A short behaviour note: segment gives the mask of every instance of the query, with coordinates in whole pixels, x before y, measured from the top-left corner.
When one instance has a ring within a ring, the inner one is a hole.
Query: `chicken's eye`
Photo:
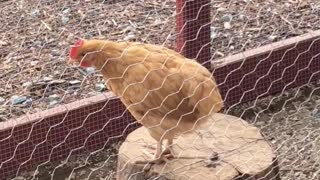
[[[80,56],[83,57],[85,56],[85,53],[80,53]]]
[[[79,58],[80,60],[85,57],[86,54],[82,52],[79,54]]]

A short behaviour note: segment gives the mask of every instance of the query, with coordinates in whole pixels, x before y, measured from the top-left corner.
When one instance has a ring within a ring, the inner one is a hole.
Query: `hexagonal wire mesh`
[[[319,2],[313,0],[280,2],[270,1],[214,1],[202,0],[194,1],[174,0],[104,1],[14,1],[9,0],[1,2],[1,14],[0,65],[0,117],[1,121],[0,146],[0,172],[2,176],[51,179],[71,178],[80,179],[93,178],[113,179],[116,173],[117,143],[125,138],[127,134],[139,126],[123,104],[108,92],[100,71],[96,69],[66,65],[69,47],[78,38],[93,38],[115,40],[136,41],[161,45],[172,48],[177,44],[177,50],[189,58],[197,58],[206,68],[212,66],[214,75],[226,104],[225,113],[237,116],[260,128],[266,137],[274,145],[283,179],[317,179],[319,172],[318,120],[319,84],[314,82],[319,76],[319,32],[315,31],[319,26]]]

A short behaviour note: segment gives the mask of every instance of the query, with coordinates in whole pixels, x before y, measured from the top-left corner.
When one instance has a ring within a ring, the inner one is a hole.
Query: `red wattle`
[[[90,67],[90,64],[86,62],[80,62],[80,66],[83,67]]]

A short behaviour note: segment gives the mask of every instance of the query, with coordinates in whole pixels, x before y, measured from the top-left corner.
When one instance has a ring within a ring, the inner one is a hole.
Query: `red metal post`
[[[210,51],[211,44],[210,35],[210,24],[211,20],[210,11],[210,0],[176,0],[177,24],[177,34],[178,32],[177,41],[177,51],[181,53],[188,58],[198,59],[196,60],[209,69],[210,69],[211,52]]]

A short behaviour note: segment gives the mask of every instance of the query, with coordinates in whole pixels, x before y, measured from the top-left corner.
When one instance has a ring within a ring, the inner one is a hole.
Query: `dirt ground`
[[[120,40],[139,41],[164,45],[168,47],[174,47],[175,31],[175,0],[138,0],[134,1],[106,0],[57,1],[43,0],[1,0],[0,5],[0,58],[0,121],[5,121],[28,113],[32,113],[94,95],[106,91],[101,75],[93,69],[84,69],[66,64],[69,47],[78,38],[104,38],[114,40]],[[275,146],[280,159],[281,173],[284,179],[318,179],[320,141],[318,105],[320,101],[319,84],[315,84],[291,90],[253,102],[243,104],[231,109],[228,113],[240,116],[258,126]],[[233,1],[224,0],[212,2],[212,49],[215,58],[223,57],[266,44],[302,34],[313,30],[320,29],[320,2],[316,0],[301,1],[297,0],[278,1],[269,0],[263,1],[253,0]],[[87,156],[75,157],[63,168],[55,168],[60,162],[39,168],[36,173],[39,179],[59,179],[68,178],[71,171],[77,169],[70,175],[71,179],[83,179],[90,175],[90,179],[110,179],[114,177],[117,145],[92,157],[89,164],[82,168],[78,168]],[[32,179],[34,172],[28,172],[16,178]]]

